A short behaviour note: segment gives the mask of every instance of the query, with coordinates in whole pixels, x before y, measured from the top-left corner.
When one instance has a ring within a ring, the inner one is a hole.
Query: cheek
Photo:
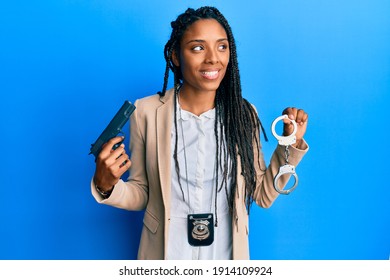
[[[227,55],[222,57],[221,59],[221,63],[224,67],[224,68],[225,73],[230,65],[230,56],[228,53]]]
[[[181,61],[180,64],[180,70],[183,76],[187,75],[185,74],[188,73],[188,67],[185,61]]]
[[[230,53],[227,53],[223,58],[223,62],[225,66],[226,67],[227,67],[230,61]]]
[[[180,61],[181,72],[184,74],[185,73],[192,73],[196,72],[198,67],[201,63],[201,61],[197,61],[197,60],[193,58],[189,59],[187,56],[184,60],[183,57],[182,57]]]

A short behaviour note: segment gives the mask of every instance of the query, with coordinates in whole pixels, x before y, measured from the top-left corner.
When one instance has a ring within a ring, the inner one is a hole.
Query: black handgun
[[[95,143],[91,145],[90,154],[94,154],[95,158],[97,157],[101,150],[103,145],[104,144],[111,139],[116,136],[120,133],[122,128],[128,120],[131,115],[136,108],[131,102],[125,101],[121,108],[119,110],[102,133],[95,142]],[[113,149],[115,149],[121,144],[119,143],[114,145]]]

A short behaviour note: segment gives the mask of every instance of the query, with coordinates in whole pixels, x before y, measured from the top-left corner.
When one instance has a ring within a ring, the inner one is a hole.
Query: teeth
[[[213,76],[217,74],[219,72],[217,71],[213,71],[209,72],[202,72],[204,75],[209,76]]]

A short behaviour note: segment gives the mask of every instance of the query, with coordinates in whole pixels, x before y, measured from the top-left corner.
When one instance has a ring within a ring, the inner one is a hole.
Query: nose
[[[210,49],[208,50],[207,50],[205,58],[205,63],[211,64],[215,64],[219,62],[218,52],[216,50]]]

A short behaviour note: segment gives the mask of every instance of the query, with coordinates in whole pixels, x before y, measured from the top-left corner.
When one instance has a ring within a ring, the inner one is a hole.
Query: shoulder
[[[254,104],[249,102],[247,99],[243,98],[243,102],[245,105],[253,115],[258,116],[258,112]]]
[[[160,96],[158,93],[141,98],[135,101],[135,105],[139,111],[143,111],[145,109],[152,110],[161,106],[166,103],[173,98],[173,89],[169,89],[171,90],[167,90],[164,96]]]
[[[156,93],[157,94],[150,95],[136,100],[135,102],[135,106],[139,109],[146,107],[151,107],[161,104],[160,99],[159,101],[160,96]]]

